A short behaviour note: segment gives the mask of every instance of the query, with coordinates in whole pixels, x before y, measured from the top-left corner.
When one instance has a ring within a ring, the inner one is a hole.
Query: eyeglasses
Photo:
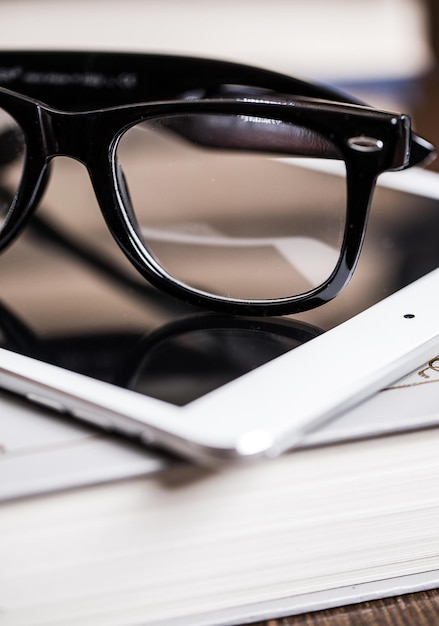
[[[411,132],[408,116],[368,108],[332,90],[264,70],[231,63],[195,58],[139,54],[27,52],[0,52],[0,183],[13,192],[0,199],[0,249],[13,242],[36,207],[47,183],[51,159],[61,155],[80,160],[88,170],[102,214],[116,242],[137,270],[152,284],[186,301],[229,313],[256,314],[287,314],[319,306],[335,297],[349,281],[360,255],[374,185],[378,174],[424,163],[434,154],[433,146]]]

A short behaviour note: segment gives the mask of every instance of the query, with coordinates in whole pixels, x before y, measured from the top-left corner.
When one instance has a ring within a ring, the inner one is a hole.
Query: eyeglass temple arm
[[[407,167],[410,167],[418,165],[427,165],[435,158],[436,152],[434,145],[412,132],[411,139],[411,150]]]
[[[304,127],[292,124],[277,124],[269,119],[247,116],[226,116],[205,114],[197,117],[196,121],[189,116],[165,118],[161,123],[162,127],[195,144],[206,147],[233,150],[259,151],[268,154],[287,154],[297,156],[301,156],[336,159],[341,157],[334,145],[318,133]]]

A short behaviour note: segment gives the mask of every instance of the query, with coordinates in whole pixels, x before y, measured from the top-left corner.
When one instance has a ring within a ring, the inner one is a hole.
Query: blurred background
[[[437,64],[439,57],[439,3],[435,0],[425,0],[425,6],[426,28],[425,37],[431,49],[433,64],[430,71],[424,76],[422,95],[415,113],[415,123],[420,133],[428,134],[431,141],[437,146],[439,146],[439,120],[438,116],[439,106],[439,74]],[[431,170],[439,171],[439,162],[437,158],[430,166]]]
[[[437,83],[436,59],[438,48],[439,4],[433,0],[147,0],[0,0],[3,48],[62,48],[155,51],[204,55],[256,64],[300,77],[338,85],[355,93],[374,105],[406,111],[414,116],[416,128],[434,140],[439,140],[439,125],[436,121]]]

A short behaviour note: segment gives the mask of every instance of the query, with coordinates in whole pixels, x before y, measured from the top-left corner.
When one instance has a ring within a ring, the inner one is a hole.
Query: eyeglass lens
[[[320,285],[331,275],[339,258],[346,218],[346,172],[344,162],[338,160],[340,176],[331,176],[309,167],[317,159],[319,163],[340,159],[338,149],[316,131],[279,120],[231,115],[187,114],[156,119],[136,124],[123,134],[118,144],[117,157],[124,174],[139,236],[158,264],[173,278],[186,285],[213,295],[241,299],[274,299],[303,294]]]

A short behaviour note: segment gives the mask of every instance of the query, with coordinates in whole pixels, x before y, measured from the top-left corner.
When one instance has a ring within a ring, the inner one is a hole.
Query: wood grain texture
[[[439,624],[439,590],[434,590],[374,601],[334,609],[308,613],[288,618],[259,622],[252,626],[434,626]]]

